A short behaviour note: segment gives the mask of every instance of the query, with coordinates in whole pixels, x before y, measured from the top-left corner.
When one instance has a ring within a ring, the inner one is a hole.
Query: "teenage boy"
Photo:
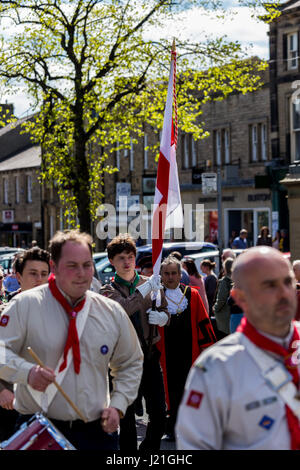
[[[120,234],[111,241],[107,247],[108,257],[116,272],[114,280],[101,288],[100,293],[120,303],[129,316],[137,332],[144,354],[144,360],[143,373],[139,392],[144,397],[149,420],[145,437],[138,450],[147,451],[159,450],[161,439],[165,431],[166,408],[163,378],[159,362],[160,354],[156,345],[160,338],[157,327],[162,327],[168,323],[167,303],[160,285],[160,276],[154,276],[146,277],[138,274],[135,269],[136,255],[136,244],[129,234]],[[134,404],[129,407],[125,416],[120,422],[120,450],[132,451],[137,450],[137,437],[134,408]],[[161,303],[157,310],[152,310],[151,292],[160,290]],[[150,333],[153,329],[152,346],[149,347]]]
[[[33,248],[17,254],[13,264],[13,270],[16,274],[16,278],[20,286],[20,288],[8,295],[8,302],[16,295],[21,292],[31,289],[47,282],[50,270],[50,253],[37,247]],[[0,431],[0,442],[10,437],[13,433],[17,416],[17,413],[14,409],[13,403],[14,397],[13,388],[13,384],[0,380],[0,420],[1,424]],[[2,311],[8,304],[3,304],[1,309]]]

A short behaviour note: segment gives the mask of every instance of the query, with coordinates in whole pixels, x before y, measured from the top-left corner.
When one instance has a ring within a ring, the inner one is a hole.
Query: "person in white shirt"
[[[184,394],[179,411],[176,429],[178,449],[245,450],[300,449],[300,430],[299,426],[300,404],[298,399],[299,375],[299,353],[300,335],[298,329],[299,324],[293,321],[297,305],[294,273],[290,262],[277,250],[271,247],[262,246],[251,248],[240,255],[234,262],[233,273],[234,286],[232,294],[236,302],[242,309],[245,315],[236,333],[228,336],[203,352],[194,364],[187,379]]]
[[[127,408],[136,398],[142,373],[143,355],[136,333],[124,309],[116,302],[89,290],[94,270],[92,255],[92,240],[89,235],[73,230],[64,232],[57,232],[50,242],[51,264],[52,273],[46,285],[42,285],[16,295],[4,311],[0,319],[0,378],[17,384],[15,406],[20,415],[19,423],[26,421],[35,413],[43,410],[58,429],[78,450],[117,450],[117,441],[113,434],[117,431],[121,417],[125,414]],[[84,416],[86,421],[82,420],[52,383],[56,380]],[[45,366],[41,367],[34,364],[27,347],[32,348]],[[109,367],[112,375],[113,391],[109,391],[108,371]]]

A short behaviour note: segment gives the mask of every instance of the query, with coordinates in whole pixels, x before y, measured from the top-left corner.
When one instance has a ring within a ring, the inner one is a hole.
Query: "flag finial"
[[[172,52],[175,52],[176,51],[175,42],[175,38],[173,38],[172,48]]]

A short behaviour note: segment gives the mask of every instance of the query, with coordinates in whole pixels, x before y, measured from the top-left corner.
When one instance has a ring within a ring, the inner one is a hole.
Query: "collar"
[[[291,323],[289,333],[283,338],[276,336],[268,334],[258,329],[257,330],[260,334],[271,340],[275,342],[286,349],[288,349],[293,333],[294,329],[293,330],[293,326]]]
[[[56,281],[56,283],[57,287],[61,293],[68,302],[72,308],[76,307],[85,297],[85,295],[84,294],[81,298],[77,299],[75,303],[73,303],[71,299],[59,286]]]
[[[128,281],[127,281],[122,278],[117,274],[115,275],[114,279],[118,284],[126,286],[129,290],[130,296],[135,290],[136,286],[137,286],[140,279],[140,278],[137,272],[135,270],[135,276],[132,282]]]
[[[185,310],[188,306],[188,300],[186,297],[186,287],[183,293],[179,285],[177,288],[173,289],[165,289],[165,295],[168,302],[168,304],[167,308],[170,314],[178,314]]]

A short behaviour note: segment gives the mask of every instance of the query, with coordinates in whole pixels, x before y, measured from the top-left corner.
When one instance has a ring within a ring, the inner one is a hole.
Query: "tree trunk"
[[[81,231],[90,233],[91,229],[90,199],[89,171],[86,156],[86,150],[84,130],[80,122],[77,121],[76,137],[75,144],[75,169],[76,180],[74,184],[74,194],[78,211],[78,217]]]

